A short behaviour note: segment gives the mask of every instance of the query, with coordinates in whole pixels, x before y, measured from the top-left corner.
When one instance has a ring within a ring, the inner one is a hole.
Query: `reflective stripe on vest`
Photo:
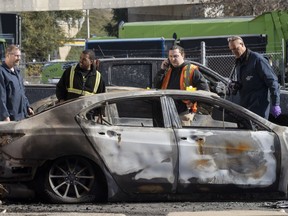
[[[77,89],[73,87],[74,83],[74,78],[76,65],[73,65],[71,68],[70,73],[69,86],[67,90],[70,93],[74,93],[80,95],[84,95],[84,96],[96,94],[100,83],[101,74],[97,71],[96,72],[96,78],[94,86],[93,92],[85,91],[81,89]]]
[[[180,81],[180,89],[182,90],[186,90],[186,87],[191,85],[192,83],[193,78],[194,70],[198,68],[198,67],[192,64],[192,66],[190,63],[183,67],[181,74]],[[162,83],[161,89],[167,89],[167,88],[170,78],[172,72],[172,68],[169,68],[164,79]]]
[[[193,76],[195,68],[196,69],[198,69],[198,67],[189,63],[182,69],[180,80],[180,89],[182,90],[186,90],[186,87],[192,85]],[[167,88],[170,78],[172,72],[172,68],[169,68],[165,77],[164,78],[161,88],[162,89],[167,89]],[[189,104],[191,111],[195,113],[197,112],[197,102],[193,103],[190,102],[190,100],[182,100],[184,103],[188,105]]]

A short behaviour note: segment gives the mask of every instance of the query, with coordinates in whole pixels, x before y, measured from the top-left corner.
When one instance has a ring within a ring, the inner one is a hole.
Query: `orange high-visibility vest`
[[[186,90],[186,87],[191,86],[192,86],[193,75],[196,68],[197,69],[199,68],[195,65],[188,63],[190,64],[188,64],[182,68],[182,70],[180,80],[180,89],[182,90]],[[161,89],[167,89],[167,88],[170,78],[172,72],[172,68],[170,67],[167,72],[163,80],[161,87]],[[197,112],[197,102],[195,102],[191,107],[191,108],[193,112]],[[191,101],[183,100],[184,103],[188,103]]]
[[[198,67],[194,65],[190,64],[188,64],[182,68],[182,70],[180,80],[180,89],[182,90],[186,90],[186,86],[187,87],[192,85],[193,76],[195,68],[196,69],[198,69]],[[162,84],[161,89],[167,89],[167,88],[170,78],[172,72],[172,68],[170,67],[167,72],[166,75],[163,80]]]

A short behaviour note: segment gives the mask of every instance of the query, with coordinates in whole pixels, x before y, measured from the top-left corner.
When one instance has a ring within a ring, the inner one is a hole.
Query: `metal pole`
[[[205,67],[206,65],[206,46],[204,41],[202,41],[201,44],[201,62]]]
[[[90,37],[90,25],[89,14],[89,10],[90,9],[86,10],[86,14],[87,24],[87,39],[91,38]]]
[[[14,44],[19,45],[20,45],[19,42],[18,37],[19,39],[19,18],[17,17],[19,17],[17,13],[15,16],[15,20],[16,18],[15,23],[16,21],[15,29],[15,39]]]
[[[18,30],[19,28],[19,33],[18,37],[19,47],[21,47],[22,43],[22,19],[20,15],[18,14],[19,25]]]

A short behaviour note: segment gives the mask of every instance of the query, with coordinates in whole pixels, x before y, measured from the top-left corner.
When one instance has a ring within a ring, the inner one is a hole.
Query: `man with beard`
[[[71,99],[86,95],[91,95],[105,92],[105,84],[101,76],[100,72],[97,71],[96,64],[95,54],[93,50],[84,50],[81,54],[79,63],[68,68],[64,72],[56,87],[56,93],[57,99],[61,102]]]
[[[5,54],[5,59],[0,68],[0,121],[18,121],[27,117],[34,114],[32,109],[25,94],[23,79],[20,73],[18,66],[21,58],[21,52],[19,48],[15,45],[11,45],[7,47]]]
[[[209,86],[206,80],[199,70],[197,66],[192,64],[189,62],[184,60],[185,56],[184,50],[181,46],[175,45],[169,49],[169,55],[168,59],[163,61],[161,65],[161,69],[156,75],[154,81],[156,88],[167,89],[176,89],[185,90],[190,87],[196,88],[198,90],[204,90],[209,91]],[[193,108],[194,104],[189,101],[178,100],[174,102],[176,102],[177,110],[183,125],[188,126],[192,124],[193,116]]]

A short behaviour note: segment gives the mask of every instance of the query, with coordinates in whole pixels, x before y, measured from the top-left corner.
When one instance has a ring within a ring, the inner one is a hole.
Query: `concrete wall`
[[[100,0],[41,0],[0,0],[0,12],[12,12],[35,11],[45,11],[68,10],[82,10],[98,8],[96,9],[120,8],[131,8],[153,6],[180,5],[186,5],[195,4],[199,3],[199,0],[104,0],[106,1]]]
[[[171,20],[177,20],[186,19],[199,18],[204,17],[204,12],[200,5],[195,4],[191,5],[182,5],[164,6],[150,7],[132,8],[128,8],[128,22],[145,21]]]

